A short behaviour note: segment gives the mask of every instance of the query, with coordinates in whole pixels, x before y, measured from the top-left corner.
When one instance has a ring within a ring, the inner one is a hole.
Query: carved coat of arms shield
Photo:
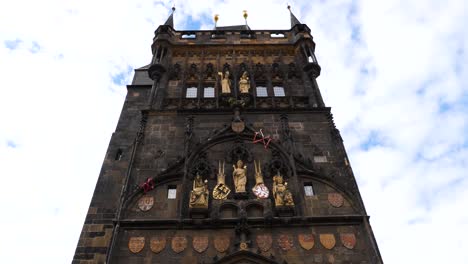
[[[149,210],[153,207],[154,201],[154,197],[149,195],[146,195],[142,197],[138,200],[138,206],[140,210],[145,212]]]
[[[145,237],[130,237],[128,245],[129,249],[132,253],[137,253],[142,252],[140,251],[144,248],[145,242]]]
[[[353,249],[355,247],[356,243],[356,238],[354,234],[355,233],[344,233],[340,234],[341,241],[343,245],[344,246],[349,249]]]
[[[293,246],[293,244],[292,237],[289,235],[283,234],[279,236],[277,241],[279,246],[282,250],[286,251],[290,250]]]
[[[339,193],[329,193],[328,196],[328,200],[331,205],[335,207],[341,207],[343,204],[344,200],[343,196]]]
[[[257,235],[256,238],[257,245],[260,250],[264,252],[268,251],[271,248],[272,244],[272,239],[271,235],[267,234],[263,234],[261,235]]]
[[[312,234],[299,234],[298,237],[299,243],[303,249],[309,250],[313,248],[315,242],[314,237]]]
[[[233,131],[237,133],[241,133],[245,128],[245,123],[242,121],[234,121],[231,123],[231,127]]]
[[[186,237],[182,236],[177,236],[173,237],[171,242],[171,246],[174,252],[179,253],[183,251],[184,251],[187,246],[187,241]]]
[[[157,253],[161,252],[165,247],[166,245],[166,238],[164,237],[160,237],[156,236],[158,237],[152,237],[150,241],[150,247],[152,252]]]
[[[193,239],[192,243],[193,247],[198,253],[202,253],[203,252],[207,249],[208,245],[208,240],[209,242],[208,236],[194,236]]]
[[[336,242],[334,234],[320,234],[320,241],[324,248],[328,249],[332,249],[335,246]]]
[[[225,252],[229,247],[230,243],[230,238],[227,236],[218,236],[214,238],[214,246],[217,251],[221,253]]]

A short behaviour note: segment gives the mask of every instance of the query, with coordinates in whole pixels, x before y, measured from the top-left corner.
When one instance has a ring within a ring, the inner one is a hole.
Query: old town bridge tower
[[[308,26],[299,22],[291,12],[291,28],[287,30],[252,30],[248,25],[216,27],[212,30],[180,31],[173,28],[173,13],[164,25],[158,26],[153,40],[151,64],[135,70],[116,129],[112,136],[72,263],[369,263],[383,263],[339,132],[334,123],[330,108],[325,106],[316,79],[322,71],[315,56],[315,44]]]

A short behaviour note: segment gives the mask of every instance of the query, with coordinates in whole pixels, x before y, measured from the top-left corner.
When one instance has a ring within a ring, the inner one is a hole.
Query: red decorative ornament
[[[145,182],[140,185],[140,188],[143,189],[143,190],[145,194],[150,191],[154,189],[155,187],[155,183],[153,179],[152,178],[148,178]]]
[[[254,136],[253,141],[254,144],[260,142],[262,142],[264,146],[265,149],[269,147],[268,146],[272,139],[268,134],[268,136],[264,136],[262,129],[260,129],[259,132],[255,132]]]

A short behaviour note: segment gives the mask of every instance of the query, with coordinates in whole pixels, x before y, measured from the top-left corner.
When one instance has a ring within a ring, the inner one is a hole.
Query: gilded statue
[[[224,74],[224,76],[222,72],[218,72],[218,75],[221,76],[222,79],[221,80],[222,92],[223,94],[227,94],[231,93],[231,82],[229,78],[229,74],[230,75],[229,71],[225,71]]]
[[[246,187],[247,177],[247,166],[245,166],[242,160],[238,160],[236,164],[237,165],[233,165],[234,170],[233,171],[233,179],[235,187],[235,192],[238,193],[244,193],[246,192],[245,185]]]
[[[190,198],[189,207],[192,208],[208,208],[208,204],[209,194],[207,180],[203,181],[202,177],[198,174],[197,174],[193,182],[193,189],[190,194]]]
[[[257,161],[254,161],[255,171],[255,177],[256,183],[254,187],[252,189],[253,193],[257,196],[257,198],[263,199],[268,198],[269,194],[269,190],[268,189],[265,185],[263,179],[263,177],[261,169],[260,161],[259,160],[257,165]]]
[[[218,166],[217,185],[214,187],[213,192],[213,198],[217,200],[222,200],[226,199],[229,194],[231,190],[230,189],[225,183],[225,176],[224,172],[225,162],[223,161],[224,162],[219,161]]]
[[[240,93],[249,93],[250,85],[250,81],[248,75],[246,71],[245,70],[240,78],[239,83],[239,87]]]
[[[276,174],[273,178],[273,190],[272,190],[275,202],[275,206],[293,206],[294,204],[293,198],[291,193],[288,189],[287,182],[283,182],[283,178],[278,171],[277,176]]]

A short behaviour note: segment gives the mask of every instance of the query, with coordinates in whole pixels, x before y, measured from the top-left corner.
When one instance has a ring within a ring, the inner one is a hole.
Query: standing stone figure
[[[229,71],[225,71],[224,76],[222,72],[218,72],[218,75],[222,77],[221,83],[222,89],[222,94],[230,94],[231,92],[231,82],[229,78]]]
[[[242,160],[238,160],[236,165],[233,165],[234,170],[233,171],[233,179],[235,187],[235,192],[238,193],[244,193],[246,192],[245,185],[246,187],[247,175],[247,166],[244,166]]]
[[[249,77],[248,76],[246,71],[245,70],[240,78],[239,85],[240,94],[241,93],[249,93],[250,85]]]
[[[191,190],[189,207],[192,208],[207,208],[208,206],[209,190],[208,192],[207,180],[203,181],[202,177],[198,174],[197,175],[194,180],[193,184],[193,188],[192,192]]]
[[[291,193],[287,188],[287,182],[283,182],[283,178],[278,171],[277,176],[276,174],[273,178],[273,188],[272,190],[275,202],[275,206],[293,206],[294,204],[293,198]]]

